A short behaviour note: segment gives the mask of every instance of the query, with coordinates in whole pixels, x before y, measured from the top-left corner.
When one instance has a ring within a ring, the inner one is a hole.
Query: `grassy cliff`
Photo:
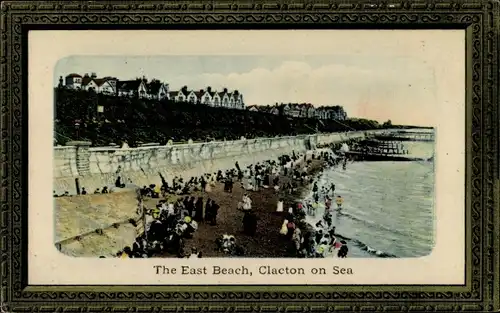
[[[54,136],[58,144],[63,144],[69,140],[91,140],[94,146],[101,146],[113,143],[120,144],[126,140],[132,148],[141,142],[156,142],[164,145],[170,140],[177,142],[184,142],[190,139],[194,141],[221,140],[231,140],[238,139],[242,136],[249,138],[309,134],[317,132],[331,132],[383,128],[378,122],[364,119],[356,119],[339,122],[331,120],[321,120],[310,118],[296,118],[266,113],[209,107],[201,104],[179,103],[167,100],[154,100],[108,96],[91,92],[70,90],[62,88],[55,88],[55,129]],[[104,113],[98,113],[98,106],[104,107]]]

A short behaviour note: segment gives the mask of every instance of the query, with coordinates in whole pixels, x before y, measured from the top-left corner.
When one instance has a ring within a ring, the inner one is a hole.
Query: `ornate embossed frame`
[[[265,1],[252,2],[215,0],[203,2],[173,2],[100,1],[96,2],[60,1],[45,2],[27,1],[2,2],[1,11],[1,163],[2,167],[1,186],[2,190],[1,223],[1,305],[4,312],[29,311],[121,311],[126,312],[173,310],[219,311],[331,311],[336,310],[359,311],[500,311],[499,212],[499,113],[499,52],[498,37],[499,3],[495,1],[451,1],[430,3],[390,0],[375,4],[351,1],[327,2],[323,1],[286,3],[282,1]],[[72,287],[56,286],[27,286],[27,174],[23,165],[27,163],[27,31],[34,29],[71,29],[76,27],[85,29],[114,28],[171,28],[340,28],[453,28],[466,30],[467,106],[466,136],[467,148],[466,284],[462,286],[219,286],[154,287],[134,286],[125,287],[87,286]]]

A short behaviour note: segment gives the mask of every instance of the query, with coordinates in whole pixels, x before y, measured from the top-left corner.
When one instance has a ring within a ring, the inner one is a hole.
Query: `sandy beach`
[[[217,218],[217,225],[213,226],[205,222],[199,223],[199,227],[192,239],[185,240],[185,253],[189,253],[192,247],[203,253],[203,257],[228,257],[224,253],[216,250],[216,239],[225,234],[235,235],[238,244],[244,248],[245,252],[244,257],[295,257],[295,252],[292,247],[292,243],[279,234],[279,231],[284,219],[284,212],[280,213],[276,212],[277,202],[281,196],[284,200],[285,211],[303,196],[304,191],[308,189],[309,185],[299,185],[295,193],[287,194],[282,190],[276,191],[271,186],[267,189],[262,188],[257,191],[245,191],[240,182],[235,182],[232,193],[225,192],[223,183],[217,183],[210,192],[194,192],[188,196],[203,197],[205,203],[208,198],[216,201],[220,206]],[[252,209],[256,214],[258,218],[256,235],[252,237],[244,234],[242,221],[244,213],[236,209],[244,193],[247,193],[252,200]],[[309,173],[314,176],[322,170],[325,162],[318,160],[312,160]],[[144,202],[149,208],[153,208],[160,199],[148,199]],[[280,175],[280,185],[286,184],[290,178]],[[178,196],[169,195],[166,199],[174,199]],[[174,255],[164,254],[163,257],[177,257]]]

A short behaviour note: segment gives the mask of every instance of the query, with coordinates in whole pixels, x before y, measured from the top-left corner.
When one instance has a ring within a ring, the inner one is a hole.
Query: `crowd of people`
[[[317,222],[314,226],[307,225],[304,220],[306,215],[309,215],[307,208],[314,205],[314,203],[299,203],[295,208],[291,207],[287,213],[281,227],[280,233],[289,240],[293,241],[295,249],[296,255],[303,258],[323,258],[329,255],[343,258],[347,257],[348,248],[346,241],[337,239],[335,232],[336,227],[332,219],[332,208],[327,208],[321,220]],[[303,225],[304,230],[298,225]],[[326,204],[330,200],[326,198]]]
[[[247,236],[256,236],[259,217],[253,208],[251,196],[262,189],[269,189],[276,193],[279,198],[276,211],[284,215],[284,220],[280,232],[293,245],[295,257],[323,257],[333,252],[339,257],[346,257],[348,249],[346,242],[337,240],[335,233],[335,226],[332,220],[332,200],[335,196],[335,186],[333,182],[328,188],[322,187],[320,192],[314,176],[316,170],[321,174],[322,168],[312,169],[313,160],[319,160],[328,166],[338,166],[342,164],[342,158],[337,157],[330,149],[321,149],[315,152],[301,153],[293,152],[289,155],[283,155],[274,160],[263,161],[243,167],[236,161],[233,168],[205,174],[185,180],[181,177],[173,177],[170,184],[160,173],[161,185],[151,184],[140,189],[141,197],[158,199],[157,206],[150,209],[144,208],[147,219],[144,233],[138,236],[131,245],[116,253],[116,257],[131,258],[147,258],[174,254],[178,257],[202,257],[202,252],[195,249],[187,253],[185,249],[185,240],[192,238],[201,223],[216,226],[220,205],[208,196],[217,183],[224,184],[223,192],[232,193],[234,184],[238,182],[245,192],[235,209],[242,212],[242,233]],[[230,256],[244,256],[245,250],[237,244],[236,235],[225,233],[214,242],[214,248]],[[312,201],[297,202],[285,211],[284,207],[284,198],[288,195],[293,196],[302,187],[311,185],[313,192]],[[306,215],[315,216],[320,200],[320,194],[324,198],[326,210],[322,220],[315,225],[306,224]],[[126,187],[121,177],[117,177],[114,188],[103,187],[94,191],[95,194],[113,192],[109,189]],[[335,199],[337,210],[341,208],[343,200],[339,194]],[[88,194],[83,186],[80,194]],[[192,196],[197,192],[203,196]]]
[[[333,217],[336,216],[335,210],[341,210],[344,199],[339,195],[335,195],[336,189],[335,184],[331,183],[329,187],[323,186],[320,191],[316,181],[312,189],[312,200],[297,202],[294,206],[290,207],[286,213],[280,232],[286,238],[292,241],[295,249],[296,256],[304,258],[323,258],[330,256],[341,258],[346,258],[348,253],[348,247],[346,240],[339,240],[335,234],[336,224]],[[323,153],[322,157],[331,167],[336,167],[341,164],[345,171],[347,160],[346,156],[339,156],[327,153]],[[322,218],[314,225],[309,225],[306,221],[306,216],[316,217],[318,206],[319,208],[320,197],[323,197],[325,210]],[[283,202],[281,198],[278,202],[276,212],[283,212]],[[336,208],[332,208],[332,199],[335,198]],[[298,176],[294,175],[294,179]]]
[[[153,220],[148,226],[145,234],[137,238],[132,248],[127,247],[118,253],[121,257],[148,257],[160,255],[167,253],[175,254],[179,257],[201,257],[202,253],[196,250],[187,254],[184,250],[184,240],[191,238],[198,228],[199,223],[205,223],[216,226],[219,205],[209,198],[205,203],[202,197],[195,198],[192,194],[198,191],[204,191],[208,194],[217,182],[223,184],[225,192],[231,193],[235,182],[239,182],[245,191],[235,210],[242,211],[242,231],[245,236],[255,236],[259,219],[258,215],[253,208],[251,196],[261,189],[270,189],[277,193],[286,194],[293,194],[301,185],[313,183],[313,178],[310,173],[312,160],[322,158],[322,154],[314,154],[308,159],[305,153],[298,154],[292,151],[292,155],[283,155],[276,159],[260,162],[242,167],[237,161],[231,169],[204,174],[197,177],[192,177],[186,181],[179,177],[173,177],[171,185],[161,175],[162,184],[159,186],[152,184],[141,189],[142,197],[160,198],[164,199],[170,195],[181,197],[172,203],[161,199],[155,209],[148,210],[148,214]],[[214,248],[231,256],[239,256],[244,255],[244,249],[236,243],[236,236],[231,234],[223,234],[214,243]]]
[[[146,229],[144,233],[137,237],[132,247],[126,247],[116,255],[120,257],[139,258],[148,258],[162,255],[168,253],[183,257],[187,256],[184,250],[184,240],[191,239],[198,228],[199,223],[206,223],[210,225],[216,225],[219,206],[215,201],[209,198],[205,202],[203,197],[186,197],[177,199],[175,202],[168,202],[165,200],[160,200],[155,208],[145,211],[146,215],[151,217],[151,221],[146,222]],[[201,252],[191,251],[191,253],[201,257]],[[140,192],[145,193],[144,188]]]

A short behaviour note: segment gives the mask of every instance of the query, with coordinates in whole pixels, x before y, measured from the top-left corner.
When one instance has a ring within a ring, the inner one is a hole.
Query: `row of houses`
[[[59,86],[61,87],[91,91],[108,95],[124,96],[131,97],[136,96],[143,98],[161,100],[165,99],[180,102],[188,102],[196,104],[202,104],[215,107],[220,107],[236,109],[244,109],[245,105],[243,99],[243,95],[237,90],[230,92],[226,87],[221,91],[214,90],[210,87],[196,91],[190,90],[185,86],[179,90],[171,91],[168,84],[155,79],[149,81],[145,78],[137,78],[133,80],[120,80],[115,77],[108,77],[98,78],[95,73],[81,75],[73,73],[66,76],[63,85],[63,77],[59,78]]]
[[[96,73],[80,75],[73,73],[66,76],[64,82],[61,76],[59,80],[59,86],[61,87],[91,91],[108,95],[113,95],[123,97],[135,97],[160,100],[166,99],[181,102],[187,102],[195,104],[201,104],[214,107],[219,107],[237,109],[245,109],[245,105],[243,99],[243,95],[237,90],[230,92],[226,87],[221,91],[214,90],[210,87],[196,91],[191,89],[190,91],[186,85],[179,90],[171,91],[168,84],[155,79],[148,81],[145,77],[132,80],[120,80],[115,77],[106,76],[98,79]],[[342,106],[327,106],[315,107],[309,103],[295,103],[279,104],[277,103],[273,106],[248,106],[249,111],[257,111],[269,113],[277,115],[281,114],[293,117],[303,117],[325,119],[343,120],[347,119],[347,115]]]
[[[342,106],[325,106],[315,107],[309,103],[289,103],[285,104],[276,104],[273,106],[269,105],[265,106],[257,106],[255,105],[247,107],[249,111],[259,112],[263,112],[278,115],[282,114],[288,116],[295,117],[324,119],[343,120],[347,120],[347,115],[345,111]]]

